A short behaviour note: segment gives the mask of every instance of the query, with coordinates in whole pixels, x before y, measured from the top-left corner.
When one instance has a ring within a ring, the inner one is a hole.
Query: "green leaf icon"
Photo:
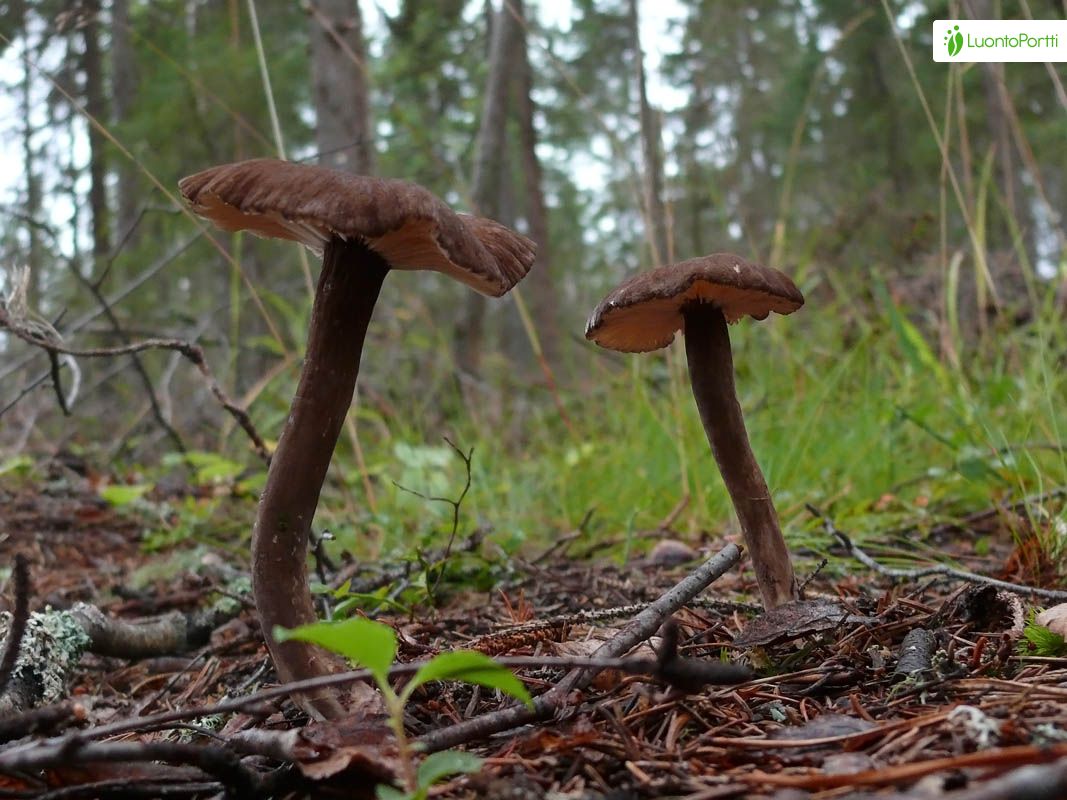
[[[955,25],[945,36],[945,41],[949,56],[954,57],[958,55],[962,49],[964,41],[963,35],[959,29],[959,25]]]

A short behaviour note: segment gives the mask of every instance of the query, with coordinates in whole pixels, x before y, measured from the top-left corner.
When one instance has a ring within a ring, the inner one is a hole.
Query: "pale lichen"
[[[21,686],[21,695],[32,698],[33,705],[59,702],[66,697],[69,677],[91,641],[75,616],[69,612],[47,609],[30,615],[12,676],[11,687]],[[10,622],[10,614],[4,612],[0,617],[0,633],[5,636]]]

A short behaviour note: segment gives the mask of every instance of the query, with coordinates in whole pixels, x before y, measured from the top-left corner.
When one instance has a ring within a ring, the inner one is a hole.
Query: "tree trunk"
[[[1011,97],[1006,97],[1004,64],[999,63],[981,63],[985,101],[985,117],[995,160],[999,169],[999,187],[1004,202],[1005,218],[999,220],[991,219],[987,229],[988,250],[1007,249],[1012,246],[1013,234],[1009,220],[1023,231],[1034,230],[1025,210],[1027,204],[1022,200],[1023,188],[1019,178],[1020,170],[1016,168],[1010,121],[1011,110],[1007,106]],[[990,19],[996,16],[989,0],[968,0],[965,5],[968,16],[973,19]],[[1032,257],[1034,249],[1031,245],[1030,252]]]
[[[110,253],[110,229],[106,181],[107,176],[106,155],[106,140],[92,123],[87,123],[90,149],[90,177],[89,200],[91,219],[93,257],[98,264]],[[86,21],[82,30],[84,47],[82,55],[82,69],[84,73],[84,93],[86,110],[97,122],[107,123],[107,105],[104,89],[104,73],[99,42],[100,14],[100,0],[85,0]]]
[[[890,41],[885,42],[870,55],[869,67],[871,71],[870,80],[875,89],[873,96],[880,98],[885,111],[884,141],[885,145],[886,170],[890,177],[894,194],[901,203],[909,183],[907,171],[907,159],[896,105],[887,76],[886,54],[891,52]],[[892,31],[887,29],[885,33],[887,39],[892,37]]]
[[[525,210],[529,236],[537,246],[537,254],[527,282],[531,313],[545,359],[549,365],[555,366],[558,360],[560,339],[557,310],[558,300],[555,284],[550,267],[549,225],[544,196],[541,164],[536,152],[537,138],[535,123],[535,108],[532,96],[532,73],[530,68],[524,24],[519,24],[514,83],[514,94],[520,134],[520,153],[525,191]],[[511,6],[524,23],[525,15],[523,0],[511,0]]]
[[[32,141],[34,130],[31,122],[32,100],[31,90],[33,74],[29,52],[29,32],[23,29],[24,20],[21,16],[17,22],[18,29],[23,30],[24,72],[19,92],[22,127],[21,135],[26,185],[26,195],[25,216],[29,222],[26,226],[28,245],[26,263],[30,270],[27,297],[29,307],[36,308],[40,300],[39,291],[44,260],[40,233],[38,225],[41,220],[42,200],[41,178],[36,169],[37,154]]]
[[[644,166],[644,194],[645,216],[648,231],[647,240],[652,251],[653,263],[666,264],[670,256],[667,233],[666,216],[663,198],[663,169],[660,148],[660,132],[655,113],[648,101],[646,89],[646,80],[640,39],[637,0],[629,0],[629,11],[635,72],[637,80],[642,151]]]
[[[320,164],[360,174],[372,174],[374,170],[374,144],[369,95],[369,85],[362,17],[358,0],[315,0],[310,5],[310,41],[316,121],[316,138]]]
[[[489,71],[477,143],[472,184],[472,199],[475,213],[489,217],[497,216],[503,170],[510,74],[509,64],[517,43],[519,26],[514,15],[506,4],[492,15]],[[477,294],[469,293],[464,314],[457,333],[457,363],[461,371],[469,375],[479,375],[481,365],[485,318],[485,299]]]
[[[113,120],[120,125],[128,120],[132,113],[138,88],[135,55],[131,43],[128,0],[112,0],[111,13],[111,41]],[[135,238],[131,232],[136,222],[140,202],[136,166],[124,157],[118,165],[116,232],[121,241],[125,240],[129,246],[135,245]]]

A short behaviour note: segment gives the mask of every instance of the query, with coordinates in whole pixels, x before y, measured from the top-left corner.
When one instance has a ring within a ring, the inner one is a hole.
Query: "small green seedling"
[[[430,786],[452,775],[476,773],[481,767],[482,759],[464,752],[448,751],[431,754],[415,766],[416,745],[409,743],[404,729],[403,716],[405,706],[418,687],[435,680],[461,681],[501,691],[532,707],[532,700],[524,685],[512,672],[481,653],[473,651],[457,651],[441,654],[422,665],[398,693],[389,683],[389,671],[395,660],[397,649],[396,633],[388,626],[358,616],[338,622],[320,622],[292,629],[274,628],[276,641],[297,640],[312,643],[343,656],[355,665],[368,669],[382,694],[389,717],[389,724],[396,737],[404,787],[400,789],[382,784],[377,787],[378,800],[426,800]]]
[[[1067,644],[1064,637],[1046,627],[1035,623],[1032,614],[1031,618],[1024,627],[1023,634],[1018,644],[1018,650],[1021,655],[1028,655],[1046,657],[1061,657],[1067,653]]]

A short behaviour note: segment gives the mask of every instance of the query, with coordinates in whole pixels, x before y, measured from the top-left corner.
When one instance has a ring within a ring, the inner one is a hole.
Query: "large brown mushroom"
[[[292,628],[317,620],[308,583],[306,563],[310,527],[339,433],[353,396],[365,334],[383,281],[390,270],[435,270],[490,296],[502,296],[524,277],[534,260],[534,246],[528,239],[491,220],[455,213],[424,188],[408,182],[359,176],[314,166],[262,159],[214,167],[181,180],[179,189],[192,210],[227,231],[247,230],[261,236],[298,241],[322,253],[322,266],[314,299],[303,369],[284,430],[272,458],[253,533],[252,570],[254,598],[268,646],[281,682],[311,678],[344,668],[337,660],[312,645],[300,642],[277,643],[271,633],[276,625]],[[337,717],[345,709],[331,691],[299,697],[304,707],[316,717]],[[376,703],[364,693],[358,701]]]
[[[800,597],[792,565],[767,483],[752,452],[735,388],[733,363],[727,324],[748,315],[761,321],[772,312],[789,315],[804,303],[802,294],[787,276],[775,269],[752,263],[733,254],[719,253],[658,268],[630,278],[613,291],[596,307],[587,324],[586,338],[606,348],[624,352],[647,352],[668,346],[680,329],[684,332],[691,384],[703,425],[739,520],[746,545],[750,552],[764,606],[769,609]]]

